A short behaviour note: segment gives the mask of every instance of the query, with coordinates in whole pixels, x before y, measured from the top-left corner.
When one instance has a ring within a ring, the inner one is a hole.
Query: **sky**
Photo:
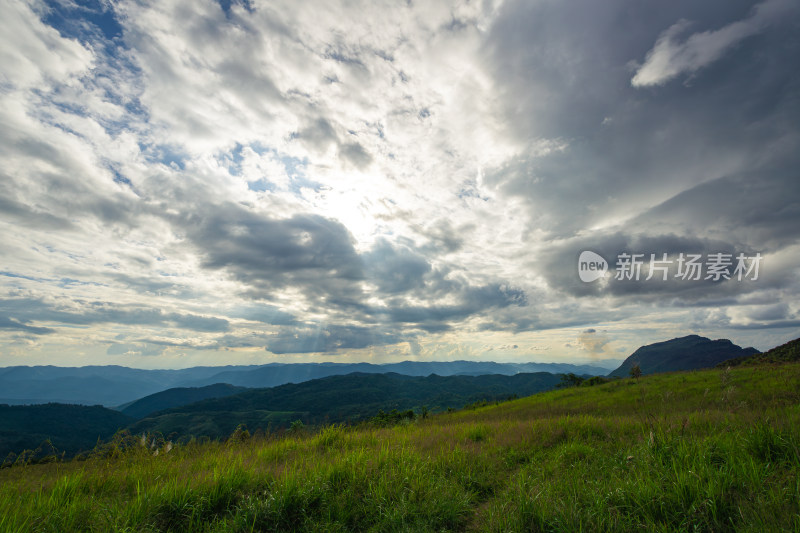
[[[800,8],[796,0],[739,1],[540,0],[506,1],[0,0],[0,366],[112,364],[143,368],[326,361],[478,360],[590,363],[611,367],[643,345],[694,333],[764,350],[800,336]]]

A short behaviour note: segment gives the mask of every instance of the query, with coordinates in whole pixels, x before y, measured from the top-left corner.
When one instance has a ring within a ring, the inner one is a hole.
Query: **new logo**
[[[603,257],[598,254],[591,251],[582,251],[578,260],[578,271],[581,281],[586,282],[591,282],[601,278],[604,276],[608,269],[608,263]]]

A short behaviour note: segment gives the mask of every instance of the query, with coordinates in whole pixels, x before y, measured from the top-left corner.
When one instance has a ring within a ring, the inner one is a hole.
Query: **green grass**
[[[800,531],[800,364],[785,365],[670,374],[553,391],[497,405],[437,415],[387,428],[333,426],[274,437],[184,445],[153,457],[152,450],[140,447],[120,456],[0,469],[0,531],[518,531]]]

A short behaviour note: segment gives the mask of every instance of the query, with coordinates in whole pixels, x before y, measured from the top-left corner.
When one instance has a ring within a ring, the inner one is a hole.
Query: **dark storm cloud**
[[[344,319],[393,328],[419,328],[431,331],[449,330],[449,321],[458,321],[491,309],[525,304],[525,296],[522,291],[497,282],[470,280],[445,266],[434,268],[428,259],[410,243],[394,245],[380,238],[368,252],[357,254],[351,235],[341,223],[316,215],[296,215],[287,219],[273,219],[235,204],[205,207],[194,216],[178,221],[202,254],[204,268],[224,269],[246,285],[244,293],[254,299],[267,298],[287,286],[298,289],[307,301],[337,321]],[[270,343],[283,351],[286,342],[305,347],[304,352],[322,346],[327,352],[348,329],[331,329],[339,326],[327,326],[312,338],[304,334],[300,341],[292,340],[289,332]],[[364,282],[374,288],[374,295],[385,299],[386,307],[368,305]],[[358,339],[387,337],[352,335],[345,338],[343,346],[355,347]],[[407,298],[413,298],[417,303],[410,305]]]
[[[409,305],[398,302],[384,312],[393,322],[412,325],[428,331],[444,331],[450,328],[449,321],[455,322],[489,310],[495,310],[513,306],[525,306],[527,302],[525,292],[507,285],[491,284],[480,286],[472,286],[465,283],[453,282],[452,287],[446,292],[450,295],[457,296],[456,303],[450,304],[439,304],[435,300],[426,305]]]
[[[538,3],[514,2],[504,4],[502,14],[493,26],[487,58],[508,104],[505,118],[517,140],[532,143],[530,156],[525,154],[488,174],[486,180],[508,194],[524,198],[530,205],[531,229],[543,230],[551,237],[570,236],[611,216],[636,215],[661,197],[662,201],[703,182],[730,175],[770,173],[784,192],[777,209],[797,203],[798,133],[800,102],[796,96],[800,80],[796,8],[766,22],[762,31],[753,32],[697,71],[654,88],[632,86],[632,62],[643,62],[663,31],[682,19],[693,21],[688,33],[716,30],[750,16],[754,2],[671,2],[654,9],[646,4],[619,1],[603,2]],[[733,241],[736,228],[730,228],[730,236],[718,237]],[[549,145],[536,145],[542,138],[554,141]]]
[[[663,32],[658,38],[653,48],[649,51],[643,64],[637,66],[637,71],[630,83],[636,87],[641,87],[662,85],[682,74],[691,75],[718,60],[731,48],[737,45],[742,41],[767,29],[771,24],[798,7],[789,0],[763,0],[750,10],[746,17],[719,28],[688,34],[688,30],[694,25],[691,21],[681,19]]]
[[[270,297],[272,293],[285,287],[293,287],[301,290],[310,301],[319,301],[332,298],[341,303],[356,303],[361,297],[361,289],[356,283],[364,278],[362,263],[354,248],[352,236],[341,223],[315,214],[298,214],[286,219],[275,219],[252,211],[240,205],[239,204],[208,205],[189,216],[177,221],[202,253],[202,265],[208,269],[225,269],[237,279],[245,283],[253,299]]]
[[[775,321],[792,318],[788,304],[784,302],[776,304],[764,306],[753,312],[749,313],[748,318],[755,320],[770,321]]]
[[[376,294],[385,300],[386,307],[368,307],[363,309],[364,315],[381,323],[394,324],[398,327],[418,328],[430,332],[447,331],[456,323],[471,316],[511,306],[524,306],[527,302],[524,291],[495,280],[483,280],[474,275],[466,275],[453,266],[442,264],[435,267],[431,264],[431,258],[435,258],[441,252],[430,247],[416,248],[411,242],[396,245],[380,238],[371,250],[363,255],[366,279],[377,287]]]
[[[798,235],[795,228],[800,224],[800,203],[786,185],[793,170],[786,169],[779,172],[722,178],[705,183],[682,193],[646,211],[616,231],[585,232],[583,236],[555,243],[542,254],[538,263],[545,277],[552,286],[578,296],[635,295],[641,300],[668,299],[677,307],[700,305],[713,306],[738,305],[743,296],[771,289],[789,291],[796,282],[793,270],[767,254],[797,243]],[[759,280],[754,281],[721,281],[707,280],[705,270],[701,280],[688,281],[677,279],[677,257],[681,254],[702,254],[704,263],[712,253],[731,254],[735,266],[735,257],[742,252],[749,258],[760,252]],[[666,252],[671,263],[667,282],[657,277],[646,282],[647,270],[643,267],[641,281],[614,279],[616,264],[620,253],[643,254],[643,262],[648,263],[653,253],[659,261]],[[608,283],[584,283],[577,278],[577,257],[584,249],[598,253],[609,262]],[[679,233],[659,234],[665,227]]]
[[[377,285],[380,292],[388,295],[402,293],[421,288],[425,286],[425,276],[433,269],[427,259],[421,255],[404,246],[394,246],[384,239],[380,239],[367,254],[363,256],[369,276]]]
[[[703,327],[792,328],[794,316],[779,316],[778,310],[747,318],[745,307],[759,294],[769,294],[773,301],[791,300],[798,290],[797,265],[785,257],[800,238],[800,98],[800,36],[797,32],[800,8],[783,0],[763,2],[671,2],[657,7],[634,2],[506,3],[492,28],[486,57],[499,91],[506,95],[504,117],[513,138],[530,148],[485,174],[485,182],[504,195],[522,199],[527,204],[529,234],[541,251],[529,265],[558,293],[577,298],[572,314],[576,325],[593,323],[592,299],[608,303],[604,320],[625,320],[638,305],[698,309],[697,323]],[[643,267],[641,281],[613,279],[619,253],[642,253],[647,263],[652,253],[675,261],[679,253],[708,255],[715,252],[764,256],[758,281],[678,280],[673,263],[668,280],[644,280],[648,271]],[[490,321],[490,325],[534,329],[569,323],[566,307],[532,316]],[[577,258],[584,249],[594,251],[610,262],[606,282],[583,283],[578,277]],[[704,315],[700,308],[729,310]]]
[[[776,256],[761,257],[757,280],[752,279],[754,273],[738,278],[734,271],[739,252],[749,259],[759,251],[723,241],[672,235],[653,235],[617,233],[607,234],[599,233],[572,239],[551,248],[540,256],[537,266],[551,287],[562,293],[580,298],[581,303],[570,312],[578,320],[573,324],[592,323],[593,312],[586,305],[594,298],[602,298],[604,321],[629,319],[641,312],[641,305],[654,306],[658,309],[696,309],[699,314],[693,320],[695,329],[712,327],[742,329],[771,329],[791,327],[796,318],[788,306],[774,303],[791,301],[799,288],[796,264],[785,265],[786,260]],[[578,256],[584,250],[594,251],[607,260],[609,270],[602,281],[582,282],[578,276]],[[616,279],[619,257],[623,253],[643,255],[639,279]],[[700,279],[681,279],[678,275],[679,255],[699,254],[702,262]],[[709,263],[716,253],[730,254],[729,279],[709,279]],[[566,305],[544,320],[538,319],[529,325],[544,329],[559,317],[566,318],[570,313]],[[667,253],[667,280],[659,270],[648,280],[651,254],[655,254],[656,261],[661,261]],[[513,319],[507,324],[517,324]]]
[[[631,221],[630,226],[642,230],[656,231],[660,228],[669,227],[684,234],[723,235],[734,240],[738,246],[756,247],[763,251],[775,251],[796,243],[800,235],[797,230],[800,225],[800,196],[791,185],[795,181],[800,188],[797,166],[787,168],[769,169],[743,175],[728,176],[706,182],[679,194],[645,212]]]

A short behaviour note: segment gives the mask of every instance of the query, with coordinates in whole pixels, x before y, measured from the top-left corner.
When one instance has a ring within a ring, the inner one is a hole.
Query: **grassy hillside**
[[[578,531],[799,531],[800,523],[800,364],[665,374],[548,392],[490,407],[442,414],[389,428],[329,426],[318,432],[267,439],[235,439],[226,443],[192,444],[155,453],[152,447],[135,446],[124,454],[62,464],[38,465],[0,470],[0,531]]]
[[[739,365],[749,366],[765,364],[776,364],[800,361],[800,338],[798,338],[765,352],[744,357],[740,357],[720,363],[718,366],[722,368],[729,366],[741,366]]]
[[[189,436],[218,438],[230,435],[239,424],[245,424],[250,431],[288,427],[291,422],[298,419],[307,424],[355,422],[369,419],[381,411],[420,409],[424,406],[434,412],[463,406],[476,401],[505,399],[512,395],[524,396],[553,388],[561,381],[559,376],[547,373],[523,373],[512,376],[496,375],[472,376],[436,376],[420,377],[395,374],[372,374],[354,373],[343,376],[335,376],[265,389],[253,389],[223,398],[209,399],[157,413],[130,426],[131,432],[137,433],[158,431],[165,435]]]

